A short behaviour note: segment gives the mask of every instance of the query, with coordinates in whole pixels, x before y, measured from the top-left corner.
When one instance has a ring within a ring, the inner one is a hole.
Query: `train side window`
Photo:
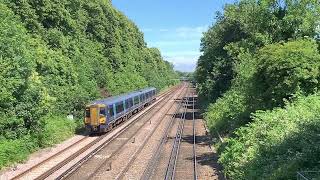
[[[135,96],[134,99],[134,105],[140,104],[139,103],[139,96]]]
[[[88,117],[89,119],[90,115],[90,109],[89,108],[85,110],[85,117]]]
[[[111,117],[115,115],[114,114],[113,106],[109,106],[108,110],[109,108],[109,114]]]
[[[101,108],[100,109],[100,115],[105,115],[106,113],[106,111],[104,107],[103,107]]]
[[[132,107],[133,105],[133,98],[130,98],[129,101],[129,107]]]
[[[127,99],[125,102],[126,109],[127,109],[131,107],[130,104],[130,99]]]
[[[121,104],[120,102],[117,106],[116,104],[116,112],[117,114],[123,111],[124,110],[122,101]]]

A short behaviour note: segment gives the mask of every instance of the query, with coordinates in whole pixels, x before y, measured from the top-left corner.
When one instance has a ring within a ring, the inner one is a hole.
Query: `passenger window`
[[[114,116],[113,106],[109,106],[109,114],[111,117]]]
[[[116,112],[117,114],[123,111],[124,109],[123,107],[123,103],[121,103],[117,105],[116,108]]]
[[[85,113],[85,117],[88,117],[89,119],[90,115],[90,109],[86,109]]]
[[[104,107],[103,107],[101,108],[100,109],[100,115],[105,115],[106,113],[106,111]]]
[[[140,104],[139,103],[139,96],[135,96],[134,99],[134,105]]]
[[[125,102],[126,109],[129,108],[130,108],[129,100],[128,98]]]
[[[132,107],[133,105],[133,98],[130,98],[129,101],[129,107]]]

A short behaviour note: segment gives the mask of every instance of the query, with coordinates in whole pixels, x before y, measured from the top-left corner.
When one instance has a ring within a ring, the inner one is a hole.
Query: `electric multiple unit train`
[[[94,101],[90,104],[86,106],[85,111],[85,117],[84,121],[86,129],[90,132],[93,133],[107,132],[115,126],[119,124],[129,118],[134,114],[153,102],[156,96],[156,88],[151,87],[121,95],[107,98],[105,99]]]

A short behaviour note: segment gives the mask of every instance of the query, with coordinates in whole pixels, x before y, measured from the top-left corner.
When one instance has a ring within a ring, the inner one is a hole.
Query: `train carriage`
[[[86,129],[90,132],[95,132],[97,133],[102,132],[106,132],[111,129],[118,124],[124,121],[151,103],[152,103],[155,98],[156,94],[156,88],[150,87],[152,88],[146,88],[141,90],[128,93],[117,96],[111,97],[105,99],[94,101],[86,106],[85,112],[85,116],[84,121]]]

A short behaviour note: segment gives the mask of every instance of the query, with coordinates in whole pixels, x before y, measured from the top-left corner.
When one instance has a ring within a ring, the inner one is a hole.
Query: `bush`
[[[259,111],[253,114],[253,122],[246,126],[238,129],[235,133],[237,137],[231,138],[227,140],[227,145],[221,155],[220,161],[223,165],[225,169],[225,173],[232,179],[295,179],[297,171],[308,170],[315,170],[320,168],[319,161],[320,146],[319,145],[320,141],[319,137],[320,129],[320,95],[312,95],[307,97],[300,97],[296,102],[288,104],[283,108],[277,108],[271,111]]]
[[[20,162],[26,159],[31,152],[32,152],[39,147],[38,146],[36,139],[35,141],[31,136],[25,136],[18,139],[12,139],[14,140],[8,139],[1,139],[0,142],[0,169],[1,169],[6,166],[10,165],[16,162]]]
[[[258,56],[259,66],[256,74],[257,80],[261,85],[262,89],[262,97],[269,107],[275,107],[273,106],[283,105],[284,101],[283,100],[284,98],[288,100],[296,93],[301,93],[305,95],[311,94],[318,90],[320,86],[320,55],[317,48],[318,48],[316,41],[307,39],[305,40],[298,40],[285,43],[279,43],[266,46],[259,51]]]
[[[244,52],[238,55],[239,63],[234,67],[237,74],[235,78],[232,82],[231,89],[224,93],[222,97],[218,98],[216,102],[212,103],[208,108],[205,114],[205,119],[211,132],[217,131],[225,135],[233,132],[237,128],[247,123],[250,119],[249,120],[250,113],[254,112],[257,109],[263,108],[263,104],[257,96],[259,93],[258,87],[255,81],[256,66],[257,62],[255,58],[248,53]]]
[[[74,134],[78,127],[82,125],[82,121],[76,120],[69,120],[64,117],[56,116],[47,116],[40,119],[43,126],[42,130],[36,133],[28,134],[21,136],[9,139],[10,138],[4,136],[0,136],[0,169],[4,167],[12,164],[17,162],[21,162],[27,158],[29,154],[40,148],[51,146],[64,140],[74,135]]]
[[[57,116],[48,116],[43,118],[42,117],[42,122],[44,125],[44,127],[42,131],[39,135],[39,146],[44,147],[50,146],[60,142],[74,135],[77,127],[78,127],[78,125],[75,120],[70,120],[66,118]]]
[[[230,133],[235,129],[245,124],[250,121],[250,114],[258,110],[262,110],[271,109],[278,106],[282,106],[287,101],[292,101],[296,95],[300,94],[307,95],[316,92],[320,84],[320,56],[317,51],[317,44],[311,40],[298,40],[292,42],[268,45],[260,50],[255,56],[251,56],[250,53],[245,53],[241,52],[238,56],[239,63],[235,65],[235,69],[236,75],[232,82],[230,90],[225,93],[215,102],[210,105],[205,115],[209,128],[218,130],[224,133]]]

